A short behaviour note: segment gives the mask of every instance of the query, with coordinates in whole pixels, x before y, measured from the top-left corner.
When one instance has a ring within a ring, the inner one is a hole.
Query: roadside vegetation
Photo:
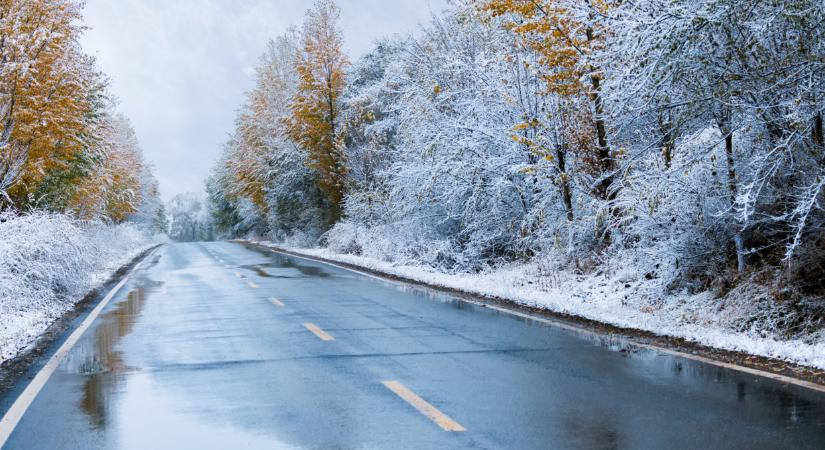
[[[824,210],[825,158],[823,135],[825,12],[818,1],[696,0],[616,2],[609,0],[458,0],[411,35],[379,40],[368,54],[351,63],[344,54],[336,4],[320,0],[308,11],[303,26],[272,40],[257,69],[257,83],[237,115],[236,128],[208,182],[209,208],[215,230],[224,237],[251,236],[295,247],[325,247],[328,254],[349,254],[392,265],[421,267],[438,274],[489,274],[520,268],[519,283],[558,287],[560,279],[590,286],[598,279],[611,295],[586,291],[587,302],[621,302],[620,307],[687,328],[705,325],[757,337],[822,344],[825,334]]]
[[[144,228],[131,224],[109,225],[98,221],[90,222],[80,221],[68,215],[43,212],[33,212],[22,215],[7,213],[0,214],[0,363],[12,357],[35,341],[46,328],[68,311],[91,290],[103,284],[113,272],[155,243],[161,242],[158,238],[149,238]]]
[[[80,0],[0,0],[0,362],[26,346],[57,318],[124,263],[157,240],[152,236],[166,232],[166,217],[151,168],[144,160],[134,131],[127,118],[117,111],[117,102],[108,89],[108,81],[91,56],[84,54],[78,41],[83,30]]]

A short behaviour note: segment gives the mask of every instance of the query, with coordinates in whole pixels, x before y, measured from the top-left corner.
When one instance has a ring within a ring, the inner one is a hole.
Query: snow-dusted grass
[[[286,248],[292,252],[350,264],[440,287],[445,287],[483,296],[500,298],[561,313],[569,314],[621,327],[637,329],[662,335],[682,338],[716,348],[743,352],[825,369],[825,340],[822,336],[805,339],[784,339],[763,328],[743,326],[760,313],[760,299],[767,294],[756,284],[747,284],[726,296],[718,298],[708,292],[695,295],[686,294],[664,294],[655,282],[648,281],[635,270],[633,264],[595,275],[578,275],[565,271],[547,271],[538,263],[519,264],[475,274],[448,274],[419,266],[398,264],[374,258],[337,253],[328,249]],[[271,243],[263,243],[275,247],[280,247]]]
[[[80,222],[60,214],[35,213],[24,215],[0,214],[0,361],[13,357],[33,343],[46,328],[68,310],[89,291],[105,282],[114,271],[157,241],[131,225],[110,226],[98,223]]]

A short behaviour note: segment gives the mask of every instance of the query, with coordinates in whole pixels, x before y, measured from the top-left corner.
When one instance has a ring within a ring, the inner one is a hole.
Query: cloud
[[[84,21],[90,28],[83,37],[83,47],[98,58],[99,64],[112,80],[112,90],[120,100],[122,110],[133,122],[147,158],[154,166],[164,197],[168,199],[178,193],[202,191],[205,178],[232,130],[235,111],[243,101],[243,93],[252,86],[254,67],[268,40],[284,32],[291,25],[299,25],[310,2],[290,0],[87,0]],[[339,0],[346,48],[353,59],[367,51],[377,37],[412,32],[419,23],[427,20],[431,11],[442,9],[447,0],[394,0]]]

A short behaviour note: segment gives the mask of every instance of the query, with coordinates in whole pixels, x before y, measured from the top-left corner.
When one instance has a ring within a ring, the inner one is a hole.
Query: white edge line
[[[820,384],[762,370],[716,360],[698,355],[671,349],[653,344],[641,343],[627,337],[628,342],[635,346],[655,351],[671,356],[675,356],[770,379],[777,381],[802,387],[821,392],[825,392],[825,385]],[[552,326],[580,333],[601,337],[606,335],[598,332],[533,315],[507,309],[499,306],[471,300],[455,296],[460,301],[535,321]],[[396,284],[403,284],[416,287],[422,287],[413,282],[390,279],[349,267],[343,265],[333,261],[320,260],[308,255],[303,255],[283,252],[267,246],[250,242],[273,252],[333,266],[375,279]],[[449,289],[421,282],[427,288],[438,290]],[[468,292],[467,295],[476,295]]]
[[[74,331],[40,370],[15,401],[0,421],[0,449],[4,446],[29,407],[72,348],[77,343],[84,333],[98,317],[101,312],[132,276],[135,271],[142,267],[143,263],[155,251],[153,250],[125,276],[109,292]]]

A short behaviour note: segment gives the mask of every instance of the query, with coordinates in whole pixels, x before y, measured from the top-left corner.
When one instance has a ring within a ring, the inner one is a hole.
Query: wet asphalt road
[[[447,295],[371,278],[323,264],[261,251],[230,242],[165,245],[140,269],[77,344],[30,407],[7,443],[7,449],[83,449],[410,448],[662,449],[695,448],[766,449],[825,448],[825,394],[646,350],[635,350],[622,340],[575,333],[458,301]],[[457,427],[465,431],[446,431],[440,426]],[[406,389],[400,395],[388,387]]]

